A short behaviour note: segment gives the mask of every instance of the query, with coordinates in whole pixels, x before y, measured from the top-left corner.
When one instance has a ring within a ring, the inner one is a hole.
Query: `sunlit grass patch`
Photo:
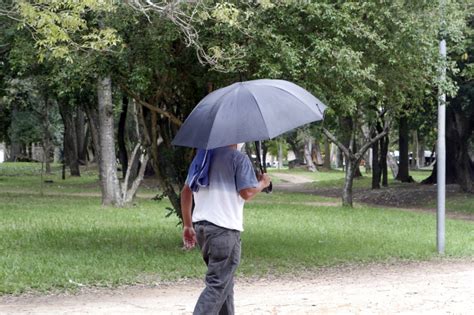
[[[474,194],[470,193],[462,193],[460,192],[446,199],[446,203],[445,207],[448,212],[458,212],[463,213],[474,214]],[[436,208],[437,204],[436,203],[436,199],[423,206],[429,208]]]
[[[401,260],[418,260],[429,259],[436,256],[436,219],[431,215],[399,211],[374,207],[360,207],[353,209],[329,206],[285,205],[274,205],[270,207],[260,204],[251,204],[247,212],[246,231],[243,235],[243,242],[246,253],[245,258],[249,265],[244,264],[241,270],[245,274],[253,274],[256,267],[256,261],[265,266],[264,270],[270,271],[274,269],[284,272],[297,272],[298,268],[311,268],[342,263],[383,261],[392,259]],[[474,224],[469,222],[447,220],[447,256],[460,257],[474,255]]]

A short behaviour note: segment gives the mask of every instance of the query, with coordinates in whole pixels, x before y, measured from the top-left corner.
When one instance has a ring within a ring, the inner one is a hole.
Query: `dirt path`
[[[414,263],[375,264],[367,266],[349,266],[325,269],[299,276],[273,279],[238,279],[235,290],[237,314],[421,314],[471,314],[474,309],[474,260],[445,261]],[[202,288],[202,283],[197,281],[186,281],[175,284],[163,285],[154,288],[134,287],[112,290],[100,290],[83,292],[76,295],[55,295],[36,297],[0,297],[0,314],[61,314],[65,315],[94,314],[191,314],[195,302]]]
[[[303,175],[285,173],[273,172],[269,174],[271,175],[269,176],[273,176],[277,177],[283,181],[292,184],[300,184],[309,183],[313,181],[313,180]]]

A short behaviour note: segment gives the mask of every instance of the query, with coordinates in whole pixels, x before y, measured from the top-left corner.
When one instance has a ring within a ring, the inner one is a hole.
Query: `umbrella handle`
[[[271,193],[273,189],[273,186],[271,181],[270,180],[270,185],[264,188],[262,191],[266,193]],[[263,170],[257,170],[256,173],[257,177],[262,174],[263,174]]]
[[[260,172],[259,173],[257,169],[257,173],[263,174],[265,173],[264,169],[262,165],[262,158],[260,155],[260,151],[261,145],[260,141],[255,141],[256,154],[257,158],[257,162],[259,169]],[[273,188],[272,182],[269,183],[271,184],[262,190],[262,191],[266,193],[271,193]]]
[[[263,191],[268,194],[268,193],[272,193],[273,187],[271,186],[273,186],[271,181],[270,180],[270,185],[263,189],[262,191]]]

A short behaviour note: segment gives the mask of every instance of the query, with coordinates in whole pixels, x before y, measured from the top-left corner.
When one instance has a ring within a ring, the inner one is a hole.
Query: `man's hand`
[[[193,249],[195,246],[197,241],[196,239],[196,235],[195,231],[193,227],[184,227],[183,234],[183,238],[184,248],[188,250]]]
[[[270,177],[267,173],[263,173],[258,175],[258,181],[261,182],[262,182],[264,188],[268,187],[270,185],[271,181]]]
[[[242,198],[247,201],[252,199],[253,197],[271,184],[271,180],[268,174],[264,173],[265,174],[258,174],[257,176],[258,182],[258,186],[254,188],[248,188],[242,189],[239,193]]]

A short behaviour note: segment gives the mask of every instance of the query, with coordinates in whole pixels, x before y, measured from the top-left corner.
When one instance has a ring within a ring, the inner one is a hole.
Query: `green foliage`
[[[181,2],[178,13],[185,25],[178,25],[168,12],[140,12],[121,2],[109,1],[73,1],[22,0],[17,2],[16,9],[20,23],[2,30],[2,36],[9,43],[8,54],[2,54],[2,88],[10,79],[25,79],[35,75],[36,82],[42,82],[47,94],[63,104],[74,106],[95,104],[95,82],[99,74],[111,74],[115,85],[114,100],[119,100],[126,94],[159,108],[183,121],[202,97],[209,91],[239,80],[267,77],[291,80],[305,87],[330,106],[326,114],[325,127],[341,131],[345,126],[338,125],[338,118],[347,115],[353,116],[354,121],[372,126],[381,110],[391,110],[387,116],[407,113],[417,117],[412,124],[422,126],[425,139],[432,135],[432,107],[424,111],[420,107],[432,105],[437,85],[439,59],[437,46],[441,17],[437,1],[304,1],[255,1]],[[178,128],[160,115],[158,123],[163,143],[158,151],[163,160],[172,161],[163,172],[175,187],[182,184],[191,150],[173,150],[169,143]],[[459,56],[472,55],[464,46],[466,5],[463,1],[446,1],[444,26],[442,32]],[[469,77],[472,68],[467,61],[461,72],[464,77]],[[208,55],[213,67],[202,67],[203,53]],[[457,87],[449,80],[444,88],[452,93]],[[7,125],[11,119],[0,116],[0,125]],[[450,71],[455,75],[456,65],[449,59]],[[150,122],[150,113],[145,109],[146,121]],[[310,130],[311,135],[317,134],[317,130]],[[38,53],[42,63],[37,63]],[[217,73],[213,69],[228,73]]]
[[[10,141],[17,143],[28,144],[41,141],[41,135],[40,122],[37,116],[31,114],[31,112],[23,111],[19,111],[12,115],[12,121],[8,133]]]
[[[23,144],[25,145],[36,142],[41,142],[44,136],[45,128],[48,128],[48,135],[53,143],[60,144],[62,140],[62,127],[60,117],[57,108],[51,105],[47,95],[47,89],[42,81],[43,77],[30,76],[26,79],[13,79],[7,82],[6,94],[2,100],[3,106],[12,107],[8,130],[9,142]]]
[[[96,1],[92,0],[80,1],[68,0],[70,1],[52,1],[44,0],[26,1],[22,0],[17,2],[18,11],[23,21],[22,27],[31,28],[34,34],[36,45],[39,49],[39,56],[41,61],[50,54],[53,58],[60,58],[72,62],[71,51],[86,49],[90,49],[100,51],[106,51],[118,45],[120,41],[115,29],[109,28],[101,25],[100,14],[114,11],[113,1]],[[91,12],[97,14],[97,19],[92,20],[92,24],[84,17]]]
[[[280,145],[282,149],[282,154],[283,156],[287,156],[288,150],[288,145],[283,137],[279,137],[273,140],[266,141],[265,145],[267,146],[268,150],[268,151],[272,156],[277,157],[279,156],[279,149]]]

